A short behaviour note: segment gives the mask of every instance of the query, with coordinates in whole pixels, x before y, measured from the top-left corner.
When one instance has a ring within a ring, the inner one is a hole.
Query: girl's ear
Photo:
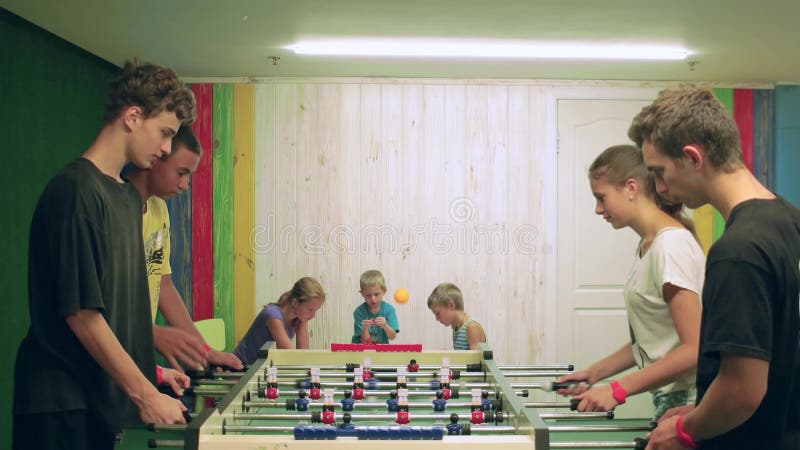
[[[455,304],[454,300],[450,299],[448,299],[448,307],[451,309],[455,309]]]
[[[640,185],[638,180],[634,178],[628,178],[625,182],[624,187],[626,195],[630,198],[638,194],[640,190]]]

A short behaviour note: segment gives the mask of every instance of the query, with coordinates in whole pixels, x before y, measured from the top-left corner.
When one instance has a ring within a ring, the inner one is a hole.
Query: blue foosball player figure
[[[488,398],[489,396],[489,392],[485,390],[482,393],[481,397],[482,409],[484,411],[490,411],[492,406],[492,401]]]
[[[295,404],[297,412],[298,411],[307,411],[310,400],[306,398],[306,393],[303,389],[298,392],[299,398],[295,400]]]
[[[458,422],[459,418],[457,414],[453,413],[450,417],[450,423],[446,425],[447,433],[449,435],[460,435],[462,430],[462,426]]]
[[[446,400],[443,399],[444,395],[444,393],[440,390],[436,392],[436,399],[433,400],[433,410],[436,412],[441,412],[445,411],[446,405]]]
[[[342,418],[343,422],[337,426],[340,430],[351,430],[355,429],[355,425],[353,424],[352,423],[352,416],[348,413],[344,413]]]
[[[345,398],[341,400],[342,410],[348,412],[353,411],[355,402],[355,400],[351,398],[352,394],[351,391],[347,390],[343,393]]]
[[[387,411],[390,412],[396,412],[398,411],[397,407],[398,403],[397,399],[397,395],[396,391],[391,391],[390,394],[390,398],[386,401],[387,407]]]

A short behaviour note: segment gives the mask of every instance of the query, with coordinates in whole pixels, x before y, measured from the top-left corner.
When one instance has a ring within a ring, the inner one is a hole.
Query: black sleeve
[[[738,356],[750,357],[770,361],[772,352],[773,316],[772,311],[769,276],[760,269],[753,265],[740,260],[728,259],[716,262],[707,270],[703,300],[703,352],[708,356],[717,356],[721,353]]]
[[[53,305],[59,315],[66,316],[73,314],[82,309],[105,309],[102,292],[106,261],[103,255],[107,254],[108,237],[98,223],[102,223],[102,212],[90,194],[75,188],[71,185],[62,186],[57,189],[48,189],[40,206],[40,213],[44,216],[36,230],[32,229],[32,233],[36,233],[47,242],[45,251],[39,254],[39,258],[47,261],[39,261],[35,266],[44,272],[35,277],[42,282],[50,282],[54,285],[48,290],[54,296]]]

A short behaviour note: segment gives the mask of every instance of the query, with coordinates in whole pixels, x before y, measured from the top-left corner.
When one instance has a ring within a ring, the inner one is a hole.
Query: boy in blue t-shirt
[[[384,278],[379,270],[368,270],[360,276],[360,292],[365,302],[358,306],[353,313],[354,319],[354,334],[351,343],[372,344],[387,344],[394,339],[399,331],[399,325],[394,307],[382,300],[387,290]]]

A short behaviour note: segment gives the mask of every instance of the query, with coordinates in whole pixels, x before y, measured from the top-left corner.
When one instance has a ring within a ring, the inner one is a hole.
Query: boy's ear
[[[451,308],[455,308],[455,304],[454,300],[450,299],[448,299],[448,306]]]
[[[142,109],[138,106],[130,106],[122,112],[123,123],[125,123],[126,127],[132,130],[136,125],[138,121],[142,119]]]

